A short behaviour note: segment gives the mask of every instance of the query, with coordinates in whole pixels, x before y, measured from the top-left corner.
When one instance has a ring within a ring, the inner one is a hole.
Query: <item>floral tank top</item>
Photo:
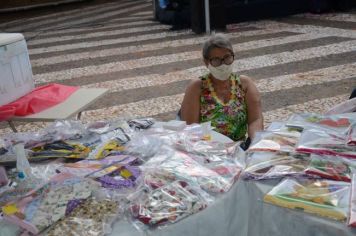
[[[234,74],[230,74],[231,86],[230,100],[226,103],[225,103],[218,98],[215,92],[212,84],[208,74],[202,77],[201,76],[202,83],[200,101],[200,123],[204,122],[211,121],[211,125],[216,128],[216,131],[227,136],[233,140],[236,141],[244,139],[247,132],[247,105],[245,99],[245,93],[242,88],[240,79],[238,75]]]

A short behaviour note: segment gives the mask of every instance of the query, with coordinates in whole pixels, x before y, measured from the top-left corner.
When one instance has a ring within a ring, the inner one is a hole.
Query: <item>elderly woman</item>
[[[216,131],[225,135],[235,141],[244,140],[247,132],[249,139],[253,139],[256,132],[263,129],[263,120],[260,95],[253,80],[246,76],[237,74],[233,72],[233,64],[235,56],[230,41],[222,34],[217,34],[210,37],[203,45],[203,60],[209,71],[210,72],[203,76],[198,80],[194,80],[188,85],[182,105],[181,110],[181,119],[185,121],[189,124],[211,121],[212,126],[216,128]]]

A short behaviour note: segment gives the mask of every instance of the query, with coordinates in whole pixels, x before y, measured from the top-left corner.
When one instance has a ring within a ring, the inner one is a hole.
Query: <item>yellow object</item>
[[[120,174],[120,175],[126,179],[132,176],[131,172],[129,172],[129,171],[125,169],[121,171]]]
[[[4,206],[2,209],[3,213],[6,215],[12,215],[18,212],[19,212],[19,210],[16,205],[17,204],[11,204]]]

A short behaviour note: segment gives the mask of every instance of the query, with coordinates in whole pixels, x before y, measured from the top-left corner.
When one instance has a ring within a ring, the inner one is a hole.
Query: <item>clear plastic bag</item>
[[[4,167],[0,166],[0,187],[7,185],[9,181],[7,176],[6,171]]]
[[[94,160],[102,159],[110,155],[114,154],[121,153],[124,151],[124,147],[121,141],[115,138],[114,139],[108,140],[96,146],[89,154],[87,158],[87,159]]]
[[[119,168],[112,172],[97,178],[96,179],[101,185],[103,188],[115,190],[124,190],[133,189],[139,185],[141,178],[141,171],[139,167],[129,166],[120,166]]]
[[[91,197],[80,204],[80,207],[75,208],[71,213],[48,230],[46,233],[47,236],[67,235],[80,236],[99,236],[109,234],[112,230],[112,224],[122,215],[119,203],[108,199],[103,199]]]
[[[300,136],[300,133],[296,132],[292,132],[276,131],[273,132],[269,131],[264,131],[262,132],[257,132],[255,137],[252,142],[247,152],[254,152],[258,151],[267,152],[294,152],[295,148]]]
[[[350,190],[350,183],[336,181],[324,180],[298,179],[287,178],[276,186],[264,197],[264,201],[270,203],[283,207],[294,209],[302,210],[309,213],[316,214],[320,216],[331,218],[341,221],[345,221],[348,215]]]
[[[154,156],[150,161],[146,162],[143,168],[150,171],[152,173],[159,173],[157,174],[164,177],[168,175],[170,180],[173,175],[176,180],[182,180],[196,183],[204,190],[211,193],[222,193],[226,192],[231,188],[232,184],[229,180],[222,177],[218,173],[207,168],[201,165],[186,154],[178,151],[176,151],[168,157],[159,157],[158,160]],[[161,174],[165,173],[165,175]]]
[[[356,121],[356,117],[353,113],[349,113],[333,115],[324,115],[309,113],[303,113],[301,114],[295,114],[290,117],[287,123],[287,126],[292,127],[303,129],[306,128],[310,129],[312,128],[317,129],[324,128],[331,129],[338,132],[344,133],[351,124]]]
[[[356,169],[356,163],[355,163],[348,159],[339,157],[322,155],[324,156],[315,155],[311,155],[311,161],[306,169],[306,173],[309,174],[319,176],[323,178],[331,179],[335,180],[340,181],[350,182],[351,180],[352,171]]]
[[[326,113],[327,115],[338,114],[354,112],[356,111],[356,98],[353,98],[336,105],[328,110]]]
[[[349,214],[348,225],[352,227],[356,227],[356,172],[354,172],[352,176],[351,190],[350,203],[350,209]]]
[[[164,144],[163,140],[158,137],[157,137],[150,135],[145,135],[142,133],[135,133],[125,147],[125,153],[126,153],[140,157],[142,161],[146,161],[150,158],[158,153],[161,149],[163,144]]]
[[[345,145],[345,136],[338,133],[333,132],[329,132],[318,130],[311,129],[309,130],[305,130],[302,134],[298,143],[296,150],[299,152],[315,154],[322,155],[327,155],[340,156],[350,158],[356,158],[356,147]]]
[[[137,157],[132,156],[128,155],[117,155],[115,156],[110,156],[103,159],[97,160],[83,160],[73,163],[67,163],[58,168],[59,172],[68,173],[78,176],[83,177],[89,176],[96,177],[100,177],[118,169],[120,167],[124,165],[136,165],[140,163]]]
[[[129,123],[130,127],[136,130],[147,129],[151,127],[151,126],[155,124],[155,119],[151,118],[141,118],[139,119],[134,119],[128,120],[128,125]]]
[[[95,133],[100,135],[103,134],[111,132],[115,130],[121,130],[128,133],[129,127],[127,123],[124,119],[115,119],[117,120],[101,121],[97,121],[90,123],[86,125],[86,129],[90,132]]]
[[[69,120],[60,120],[52,123],[47,127],[43,129],[38,132],[12,133],[9,134],[4,137],[7,146],[10,146],[15,143],[20,143],[18,142],[24,143],[25,149],[30,149],[60,141],[63,141],[71,139],[77,139],[81,137],[86,134],[85,128],[79,121]]]
[[[356,146],[356,122],[351,125],[350,126],[348,129],[347,133],[347,137],[346,144],[350,146]]]
[[[245,168],[243,174],[243,179],[264,179],[279,178],[289,176],[304,176],[304,171],[308,164],[309,160],[308,156],[306,155],[294,153],[288,153],[274,152],[276,153],[268,152],[257,152],[248,154]]]
[[[130,214],[134,220],[135,225],[140,228],[140,224],[152,227],[170,223],[174,223],[188,216],[204,209],[213,201],[213,197],[212,197],[193,184],[192,183],[180,180],[181,181],[175,181],[162,187],[149,191],[142,191],[141,193],[130,199],[132,203],[130,204],[129,209]]]
[[[30,159],[37,160],[42,160],[54,158],[60,158],[79,159],[83,159],[87,157],[90,151],[90,148],[82,144],[77,142],[61,141],[57,141],[55,142],[46,144],[42,146],[38,146],[34,148],[33,147],[29,153],[29,155]]]
[[[7,203],[7,204],[1,208],[4,214],[4,219],[9,222],[17,225],[21,227],[25,230],[33,234],[37,234],[52,225],[65,216],[67,208],[72,200],[86,199],[92,195],[92,192],[98,188],[98,184],[95,182],[88,179],[79,178],[68,174],[58,174],[50,180],[50,181],[39,188],[29,192],[25,197],[20,200]]]

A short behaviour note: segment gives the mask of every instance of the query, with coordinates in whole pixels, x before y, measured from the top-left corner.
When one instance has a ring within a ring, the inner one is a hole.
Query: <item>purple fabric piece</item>
[[[74,200],[70,200],[67,204],[67,206],[65,214],[66,216],[70,214],[71,212],[85,201],[85,199],[72,199]]]
[[[140,169],[136,167],[126,166],[122,168],[126,169],[133,175],[128,178],[129,179],[115,179],[115,176],[120,176],[120,172],[122,169],[118,170],[115,171],[107,175],[98,178],[97,180],[101,183],[102,187],[107,188],[114,189],[131,188],[135,187],[136,183],[136,181],[141,173]]]

